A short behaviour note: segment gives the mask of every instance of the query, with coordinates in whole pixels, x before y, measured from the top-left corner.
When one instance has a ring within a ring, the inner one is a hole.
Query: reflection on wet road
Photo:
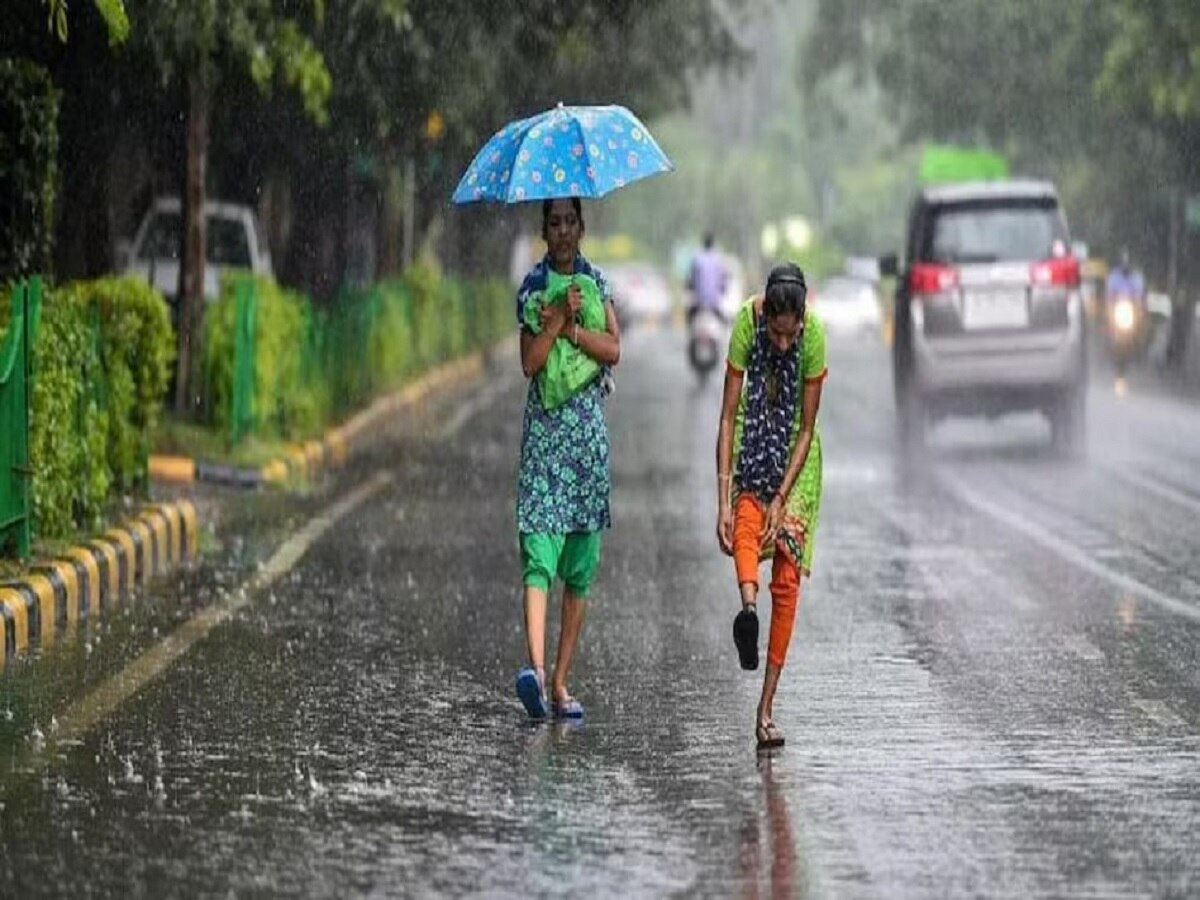
[[[498,375],[482,394],[403,434],[376,458],[396,480],[318,540],[294,568],[109,717],[74,741],[59,741],[32,669],[6,687],[7,706],[32,710],[49,764],[4,777],[0,826],[0,894],[7,896],[524,895],[813,897],[1190,895],[1200,891],[1200,588],[1193,523],[1200,500],[1200,410],[1132,385],[1124,398],[1099,383],[1092,394],[1091,451],[1086,463],[1060,461],[1047,451],[1048,430],[1036,417],[939,427],[924,460],[909,466],[895,458],[886,350],[877,345],[834,346],[823,411],[826,493],[814,579],[807,591],[776,709],[789,746],[771,759],[756,759],[751,730],[759,682],[739,670],[729,631],[737,600],[729,562],[716,551],[713,453],[719,385],[693,386],[677,333],[631,333],[611,406],[616,512],[573,686],[588,711],[582,726],[527,724],[510,688],[523,651],[512,503],[523,394],[517,370]],[[331,492],[328,503],[370,473],[366,463]],[[253,558],[236,570],[252,578]]]

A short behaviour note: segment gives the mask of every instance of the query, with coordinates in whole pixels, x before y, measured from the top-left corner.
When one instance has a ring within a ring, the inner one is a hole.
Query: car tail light
[[[1043,287],[1063,287],[1072,288],[1079,287],[1081,282],[1080,266],[1077,257],[1065,257],[1036,263],[1031,268],[1031,280],[1034,286]]]
[[[959,274],[955,268],[948,266],[935,264],[921,263],[913,266],[910,283],[911,291],[914,296],[944,293],[957,287],[959,283]]]

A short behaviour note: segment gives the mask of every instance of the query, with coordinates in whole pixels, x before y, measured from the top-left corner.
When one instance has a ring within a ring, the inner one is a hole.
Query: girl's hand
[[[568,289],[567,296],[567,309],[569,321],[575,321],[582,308],[583,302],[583,295],[579,286],[575,284],[571,284]]]
[[[722,551],[730,557],[733,553],[733,531],[734,519],[732,509],[727,505],[723,504],[718,516],[717,531],[718,541]]]
[[[568,319],[566,307],[559,303],[545,304],[540,311],[540,317],[543,330],[556,336],[560,334],[566,326]]]
[[[763,530],[760,536],[761,546],[764,549],[774,544],[782,523],[784,507],[784,502],[781,496],[777,494],[767,509]]]

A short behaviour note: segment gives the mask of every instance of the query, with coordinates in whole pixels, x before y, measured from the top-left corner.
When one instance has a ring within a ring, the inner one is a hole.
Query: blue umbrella
[[[507,125],[487,142],[468,168],[453,195],[453,202],[463,204],[480,201],[517,202],[570,197],[597,198],[638,180],[675,168],[634,113],[621,106],[558,106],[551,110]]]

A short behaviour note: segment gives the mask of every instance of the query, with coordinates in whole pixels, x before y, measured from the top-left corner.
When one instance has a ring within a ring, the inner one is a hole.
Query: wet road
[[[1100,379],[1092,393],[1091,451],[1086,463],[1061,462],[1046,449],[1049,429],[1036,417],[941,427],[923,465],[901,466],[893,454],[890,380],[882,345],[834,345],[822,416],[827,484],[814,578],[807,589],[776,709],[789,746],[772,759],[756,759],[751,731],[759,679],[739,670],[729,633],[737,598],[729,562],[716,551],[713,453],[719,386],[690,383],[678,333],[630,333],[611,410],[616,514],[572,687],[588,709],[583,726],[528,725],[510,689],[523,652],[512,494],[524,388],[515,364],[468,400],[439,407],[334,485],[285,509],[250,506],[226,525],[211,561],[76,646],[6,675],[8,754],[0,802],[0,896],[347,896],[489,895],[919,897],[964,896],[1183,896],[1200,894],[1200,534],[1200,409],[1135,383],[1123,399]],[[87,690],[212,602],[241,605],[157,678],[93,723],[64,708],[70,689]],[[326,507],[379,469],[391,474],[339,520]],[[281,543],[308,521],[310,548]]]

